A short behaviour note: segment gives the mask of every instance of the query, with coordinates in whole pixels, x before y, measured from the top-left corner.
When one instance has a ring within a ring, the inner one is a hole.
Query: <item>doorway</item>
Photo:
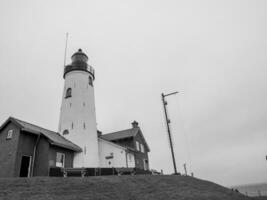
[[[144,166],[144,170],[149,170],[148,160],[147,159],[143,159]]]
[[[20,173],[20,177],[30,177],[30,172],[31,160],[31,156],[22,156],[21,161]]]

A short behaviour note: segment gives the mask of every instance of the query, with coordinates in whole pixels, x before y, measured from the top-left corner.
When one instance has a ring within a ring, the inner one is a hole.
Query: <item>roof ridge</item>
[[[139,127],[137,128],[131,128],[118,131],[107,133],[102,135],[114,134],[115,133],[131,130],[134,129],[139,129]]]
[[[22,120],[12,117],[9,118],[12,119],[16,121],[18,123],[23,127],[25,128],[25,125],[23,123],[30,125],[28,126],[33,126],[35,128],[40,129],[40,132],[51,140],[51,138],[41,131],[47,132],[51,134],[54,134],[66,141],[73,145],[77,148],[81,148],[78,145],[69,140],[63,136],[58,132],[53,131],[42,127],[28,122],[23,120]],[[55,141],[54,141],[54,142],[58,143]]]
[[[43,129],[47,131],[53,132],[59,135],[61,135],[59,133],[48,129],[42,127],[29,122],[22,120],[12,117],[14,120],[20,121],[24,123],[26,123],[39,128]]]

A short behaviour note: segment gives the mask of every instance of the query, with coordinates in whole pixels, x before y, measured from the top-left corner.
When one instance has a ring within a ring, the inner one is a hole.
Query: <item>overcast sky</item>
[[[176,91],[181,92],[177,95],[168,97],[168,108],[171,121],[178,171],[183,171],[182,164],[187,163],[189,173],[193,171],[196,177],[216,182],[226,186],[267,181],[267,162],[265,158],[267,151],[267,70],[266,66],[267,62],[267,1],[263,0],[186,0],[182,1],[176,0],[115,0],[111,1],[91,0],[62,1],[48,0],[44,1],[32,0],[19,1],[9,0],[0,0],[0,22],[1,26],[0,37],[0,122],[4,122],[10,115],[56,131],[58,126],[60,105],[64,81],[63,77],[64,46],[66,32],[70,33],[67,58],[69,64],[71,55],[80,47],[89,57],[89,63],[95,68],[96,74],[95,87],[96,109],[98,129],[105,133],[130,128],[133,120],[138,121],[151,149],[150,156],[150,167],[168,173],[173,171],[160,94]]]

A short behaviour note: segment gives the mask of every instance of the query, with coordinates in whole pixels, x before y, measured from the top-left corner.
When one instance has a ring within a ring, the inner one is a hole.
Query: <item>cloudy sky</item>
[[[267,181],[267,162],[265,158],[267,151],[267,70],[266,66],[267,62],[267,0],[187,0],[183,1],[175,0],[112,0],[43,1],[31,0],[20,1],[8,0],[0,0],[0,22],[1,26],[0,37],[0,122],[4,122],[10,115],[39,125],[52,130],[57,130],[63,85],[63,69],[65,34],[69,32],[69,43],[66,62],[70,63],[70,56],[80,47],[90,58],[90,63],[96,70],[95,92],[98,129],[105,133],[130,128],[132,120],[137,120],[151,148],[150,159],[150,167],[169,173],[173,171],[160,94],[176,91],[181,92],[177,95],[168,97],[168,108],[171,121],[178,170],[183,172],[182,163],[187,163],[189,173],[193,171],[196,177],[213,181],[227,186],[239,184],[262,182]]]

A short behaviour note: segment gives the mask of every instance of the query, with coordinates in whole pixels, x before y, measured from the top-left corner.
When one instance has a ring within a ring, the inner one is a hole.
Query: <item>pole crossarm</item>
[[[162,95],[162,96],[166,97],[167,96],[173,95],[179,93],[177,92],[172,92],[174,93],[165,94],[165,96],[163,92]]]

